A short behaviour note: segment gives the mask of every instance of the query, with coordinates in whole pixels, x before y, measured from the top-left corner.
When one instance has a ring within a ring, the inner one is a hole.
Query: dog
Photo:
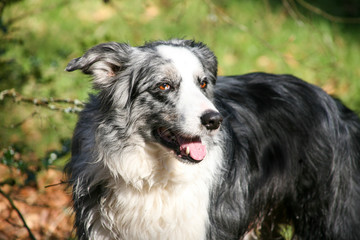
[[[356,114],[319,88],[293,76],[262,73],[253,73],[237,76],[217,77],[217,59],[211,50],[203,43],[192,40],[174,39],[166,41],[155,41],[136,47],[123,43],[110,42],[94,46],[81,57],[71,60],[65,71],[81,70],[86,74],[90,74],[95,91],[79,117],[72,141],[72,156],[65,168],[72,190],[78,239],[235,239],[241,239],[247,231],[272,212],[280,209],[292,225],[296,239],[360,239],[360,121]]]

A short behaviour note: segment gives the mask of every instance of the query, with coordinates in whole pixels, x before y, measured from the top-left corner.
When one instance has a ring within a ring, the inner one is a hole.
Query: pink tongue
[[[200,161],[204,159],[206,155],[206,146],[202,144],[200,139],[186,139],[180,138],[182,139],[178,139],[178,141],[180,145],[180,150],[181,154],[186,156],[186,149],[189,148],[189,156],[193,159],[199,161]]]

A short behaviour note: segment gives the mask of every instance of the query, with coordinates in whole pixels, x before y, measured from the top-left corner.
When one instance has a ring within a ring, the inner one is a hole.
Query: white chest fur
[[[208,200],[208,191],[207,187],[194,184],[194,186],[185,186],[169,187],[169,189],[157,188],[144,193],[130,187],[124,186],[111,194],[108,198],[103,200],[101,209],[103,217],[113,216],[105,222],[111,221],[115,224],[111,227],[121,239],[170,239],[174,240],[179,239],[205,239],[205,235],[208,218],[207,212]],[[113,199],[114,201],[108,200]]]
[[[167,239],[171,240],[182,239],[206,239],[206,229],[208,225],[208,212],[209,194],[211,186],[216,177],[216,173],[219,168],[220,149],[213,150],[200,164],[183,164],[173,157],[173,153],[164,153],[164,148],[152,145],[150,146],[139,146],[139,149],[129,151],[127,156],[124,151],[120,160],[111,169],[126,178],[114,176],[107,187],[108,191],[103,197],[100,204],[93,214],[94,218],[91,234],[91,239]]]

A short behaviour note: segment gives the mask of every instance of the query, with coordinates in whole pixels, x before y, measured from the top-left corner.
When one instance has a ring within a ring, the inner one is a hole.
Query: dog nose
[[[213,130],[218,129],[223,119],[219,112],[213,111],[209,111],[207,112],[206,112],[200,117],[202,125],[203,125],[209,130]]]

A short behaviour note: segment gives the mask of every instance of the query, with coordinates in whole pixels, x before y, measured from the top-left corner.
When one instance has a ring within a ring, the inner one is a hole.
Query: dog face
[[[123,129],[124,133],[129,137],[135,134],[140,135],[147,142],[155,142],[172,151],[175,157],[182,161],[197,163],[205,158],[212,137],[220,126],[222,118],[212,102],[213,90],[216,81],[217,69],[217,62],[215,56],[205,45],[186,40],[172,40],[165,42],[153,42],[140,47],[131,47],[125,44],[113,43],[100,44],[89,50],[85,55],[70,62],[65,70],[70,71],[81,69],[84,73],[93,75],[94,88],[98,90],[102,111],[106,112],[105,116],[112,116],[113,125]]]

